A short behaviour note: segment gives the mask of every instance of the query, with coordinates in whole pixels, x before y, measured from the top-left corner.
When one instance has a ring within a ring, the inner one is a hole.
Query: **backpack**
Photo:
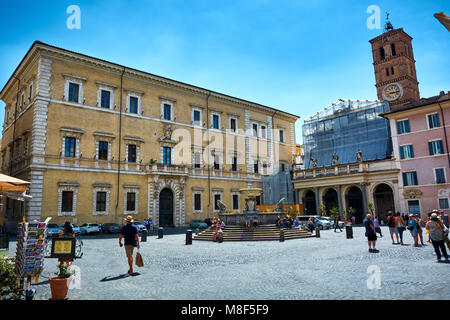
[[[393,216],[389,216],[391,217],[388,217],[387,221],[388,227],[395,227],[395,222]]]
[[[410,220],[408,224],[408,225],[407,229],[411,231],[415,229],[416,225],[416,221],[414,220]]]

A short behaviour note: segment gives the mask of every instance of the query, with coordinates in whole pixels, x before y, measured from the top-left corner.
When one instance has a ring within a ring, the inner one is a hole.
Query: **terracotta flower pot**
[[[70,278],[50,278],[49,280],[51,291],[52,296],[52,300],[62,300],[67,299],[67,294],[69,287],[69,285],[72,279]]]

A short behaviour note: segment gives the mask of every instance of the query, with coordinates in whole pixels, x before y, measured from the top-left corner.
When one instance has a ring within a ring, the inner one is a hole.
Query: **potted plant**
[[[14,273],[15,265],[15,259],[7,257],[0,256],[0,300],[18,300],[20,296],[20,291],[18,285],[19,277]]]
[[[67,294],[71,280],[71,276],[75,274],[75,271],[69,270],[69,265],[62,263],[57,264],[59,271],[54,274],[58,276],[49,279],[52,297],[52,300],[62,300],[67,299]]]

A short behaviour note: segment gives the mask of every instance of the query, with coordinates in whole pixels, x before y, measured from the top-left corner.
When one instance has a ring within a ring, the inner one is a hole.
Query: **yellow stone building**
[[[192,219],[202,219],[218,215],[217,200],[221,200],[229,210],[241,212],[246,204],[240,199],[239,188],[261,187],[261,177],[283,170],[290,170],[295,150],[295,124],[298,116],[259,104],[162,77],[35,41],[0,93],[0,99],[6,103],[1,152],[1,172],[32,182],[28,193],[34,198],[24,203],[8,199],[3,201],[1,219],[11,227],[25,215],[28,220],[50,218],[59,224],[69,221],[79,224],[90,222],[104,223],[111,222],[121,223],[126,215],[132,214],[138,220],[152,218],[156,226],[184,226]]]

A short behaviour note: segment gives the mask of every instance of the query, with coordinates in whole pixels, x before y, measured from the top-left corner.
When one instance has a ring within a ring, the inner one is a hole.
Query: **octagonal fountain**
[[[219,214],[219,218],[224,221],[226,225],[243,225],[247,216],[250,221],[256,216],[259,225],[275,224],[278,217],[283,218],[284,216],[284,211],[281,206],[277,206],[274,212],[260,212],[256,207],[256,198],[262,194],[262,188],[244,188],[239,190],[241,197],[245,197],[245,210],[241,213],[230,213],[226,211],[226,207],[221,209],[221,211]]]

